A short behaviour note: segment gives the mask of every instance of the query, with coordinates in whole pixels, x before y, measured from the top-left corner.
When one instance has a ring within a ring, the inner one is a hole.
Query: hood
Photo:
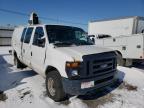
[[[82,46],[68,47],[60,47],[54,48],[57,50],[68,55],[69,56],[71,56],[74,60],[78,60],[82,61],[82,56],[85,55],[96,54],[105,52],[114,51],[111,49],[100,47],[98,47],[94,45],[84,45],[86,46]]]

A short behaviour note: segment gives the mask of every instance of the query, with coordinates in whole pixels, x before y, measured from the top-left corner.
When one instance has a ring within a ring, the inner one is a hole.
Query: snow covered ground
[[[56,107],[63,108],[144,108],[144,70],[143,68],[144,66],[140,66],[140,68],[134,67],[129,68],[123,67],[118,67],[118,69],[117,78],[122,81],[124,82],[119,85],[118,83],[116,86],[112,86],[105,89],[105,91],[101,91],[100,93],[94,93],[84,96],[78,96],[72,97],[68,100],[63,102],[55,102],[51,100],[51,99],[47,97],[45,87],[45,81],[42,77],[31,70],[29,68],[21,70],[12,65],[13,64],[12,57],[9,53],[8,51],[11,47],[0,47],[0,100],[0,108],[40,108],[38,107],[45,108],[58,108]]]

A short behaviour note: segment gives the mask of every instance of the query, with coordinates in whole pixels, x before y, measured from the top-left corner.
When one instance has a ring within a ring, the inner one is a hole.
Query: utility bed
[[[131,35],[122,35],[117,37],[113,37],[107,38],[96,39],[96,45],[98,46],[102,46],[114,49],[115,50],[116,50],[120,51],[123,57],[123,58],[127,59],[125,58],[130,59],[144,59],[144,34],[135,34]]]

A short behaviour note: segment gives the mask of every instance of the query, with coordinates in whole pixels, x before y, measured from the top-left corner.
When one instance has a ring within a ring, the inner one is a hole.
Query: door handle
[[[141,48],[141,45],[137,45],[137,48]]]
[[[23,49],[23,53],[25,53],[25,49]]]
[[[117,41],[115,40],[117,39],[113,38],[113,42]]]
[[[32,57],[32,53],[31,51],[31,55]]]
[[[122,50],[126,50],[126,46],[124,46],[123,45]]]

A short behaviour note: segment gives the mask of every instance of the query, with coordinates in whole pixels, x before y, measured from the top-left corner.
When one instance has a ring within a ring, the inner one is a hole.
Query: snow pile
[[[144,73],[138,70],[132,68],[120,67],[119,65],[118,70],[119,70],[125,74],[124,77],[124,81],[134,86],[137,86],[139,90],[140,89],[144,89]],[[118,72],[118,77],[120,77],[120,73],[119,75],[120,72]]]
[[[125,86],[135,87],[135,89],[125,89],[127,88],[123,86],[118,88],[111,92],[113,95],[114,93],[113,102],[109,102],[99,107],[102,108],[130,108],[128,107],[133,108],[144,108],[144,73],[139,71],[139,70],[131,68],[121,67],[119,65],[118,70],[119,70],[117,74],[117,76],[119,79],[123,79],[123,82],[126,83]]]

